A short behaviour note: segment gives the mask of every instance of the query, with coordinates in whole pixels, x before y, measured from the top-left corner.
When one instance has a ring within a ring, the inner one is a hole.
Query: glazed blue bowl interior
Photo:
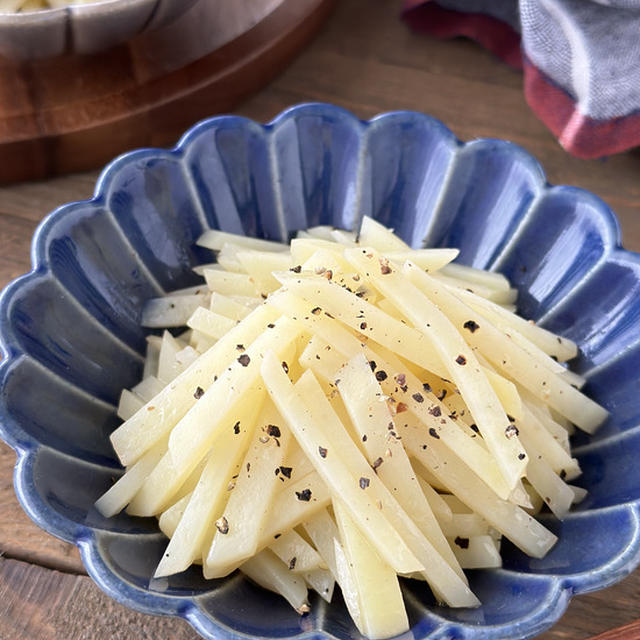
[[[518,146],[493,139],[461,144],[444,125],[425,115],[405,112],[386,114],[366,123],[331,105],[304,105],[290,109],[266,126],[238,117],[216,117],[194,126],[173,151],[139,150],[116,159],[102,174],[93,200],[65,205],[46,218],[33,239],[33,271],[7,287],[0,304],[2,346],[6,356],[0,372],[0,418],[3,438],[19,452],[15,478],[17,496],[28,513],[43,529],[79,545],[88,572],[107,593],[127,605],[144,612],[184,616],[206,638],[359,637],[337,593],[331,606],[312,596],[312,614],[300,618],[284,601],[236,575],[223,581],[205,581],[197,568],[167,579],[150,580],[166,542],[153,519],[101,517],[91,506],[121,472],[107,437],[119,422],[114,413],[120,391],[140,380],[145,333],[138,323],[145,299],[197,282],[191,267],[213,257],[193,244],[204,229],[211,228],[285,241],[297,230],[320,224],[355,229],[365,213],[392,227],[412,246],[459,246],[461,262],[503,272],[519,289],[519,312],[580,344],[575,369],[589,380],[584,390],[611,411],[611,418],[593,438],[575,437],[576,453],[584,472],[578,483],[589,490],[588,498],[562,522],[542,515],[546,525],[559,535],[559,543],[543,560],[530,559],[505,542],[503,570],[469,572],[472,587],[484,604],[477,610],[455,610],[435,606],[428,590],[419,582],[404,585],[412,629],[406,638],[511,639],[535,636],[560,617],[572,594],[601,588],[626,576],[639,563],[638,501],[640,497],[640,396],[636,390],[640,363],[640,260],[620,247],[617,220],[602,201],[582,189],[549,186],[538,163]]]

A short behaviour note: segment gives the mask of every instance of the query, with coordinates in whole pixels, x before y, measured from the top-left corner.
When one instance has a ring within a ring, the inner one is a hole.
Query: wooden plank
[[[17,501],[13,487],[13,469],[15,462],[15,453],[4,443],[0,442],[0,553],[5,556],[48,567],[56,568],[69,573],[85,573],[78,550],[75,546],[49,535],[30,520]],[[0,632],[0,638],[5,638]]]
[[[195,640],[199,637],[184,620],[151,616],[137,613],[117,603],[104,594],[88,577],[66,574],[11,559],[1,559],[0,564],[0,637],[9,640],[118,640],[170,638],[174,640]]]

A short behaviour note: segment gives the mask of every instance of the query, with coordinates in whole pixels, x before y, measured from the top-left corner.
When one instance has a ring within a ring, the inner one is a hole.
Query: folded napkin
[[[459,36],[469,37],[499,56],[507,63],[524,71],[524,89],[528,104],[552,132],[567,151],[578,157],[593,158],[621,152],[640,144],[640,0],[405,0],[403,16],[407,23],[416,30],[444,38]]]

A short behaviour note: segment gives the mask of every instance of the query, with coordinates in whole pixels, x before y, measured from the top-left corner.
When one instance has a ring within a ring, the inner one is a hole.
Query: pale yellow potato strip
[[[192,496],[192,491],[181,498],[162,513],[158,518],[160,530],[169,538],[173,537],[186,508]]]
[[[369,640],[380,640],[398,635],[410,629],[397,576],[395,572],[376,552],[366,537],[362,535],[347,509],[341,501],[333,499],[334,510],[346,556],[351,567],[359,598],[359,607],[363,629]]]
[[[204,390],[210,386],[216,376],[220,375],[232,360],[238,357],[236,344],[249,344],[264,330],[267,324],[275,321],[280,314],[270,307],[264,305],[259,307],[240,324],[235,327],[133,416],[114,431],[111,436],[111,442],[123,465],[128,466],[135,462],[142,454],[168,433],[197,401],[194,395],[199,387]]]
[[[332,573],[325,569],[314,569],[314,570],[306,572],[302,574],[309,587],[315,590],[326,602],[331,603],[336,581]]]
[[[96,501],[95,507],[104,517],[112,517],[121,511],[132,499],[139,490],[148,476],[156,466],[166,451],[167,445],[167,438],[163,438],[150,449],[116,481],[112,487]]]
[[[230,297],[215,292],[211,297],[209,309],[214,312],[236,321],[242,320],[250,313],[250,309],[246,306],[235,301]]]
[[[377,221],[368,216],[364,216],[362,220],[358,236],[359,244],[367,246],[371,246],[382,252],[395,251],[405,251],[410,250],[410,246],[393,233],[393,230],[386,227]]]
[[[123,420],[126,420],[130,418],[139,410],[144,406],[145,402],[138,396],[134,393],[124,388],[121,393],[117,410],[117,416]]]
[[[531,455],[527,471],[527,478],[537,493],[541,496],[543,500],[558,519],[562,520],[570,508],[574,498],[574,493],[571,488],[556,474],[544,459],[538,459],[536,455]]]
[[[226,295],[236,294],[248,296],[257,296],[261,293],[253,280],[249,275],[210,268],[205,268],[203,272],[207,285],[212,292],[217,292]]]
[[[449,264],[459,255],[459,249],[441,248],[431,248],[429,249],[422,249],[407,251],[400,251],[384,252],[385,257],[394,262],[401,263],[409,259],[411,260],[421,268],[429,272],[437,271],[447,267],[447,265],[454,266]]]
[[[423,478],[420,474],[416,473],[420,485],[426,499],[428,500],[432,510],[439,522],[444,523],[450,522],[453,518],[453,514],[448,504],[443,500],[441,495]]]
[[[502,566],[502,559],[493,539],[488,535],[480,535],[468,538],[461,547],[461,541],[451,540],[453,550],[458,560],[463,568],[468,569],[498,568]]]
[[[281,536],[268,547],[290,570],[296,573],[304,573],[325,567],[325,565],[319,553],[301,536],[295,530],[291,530]]]
[[[273,401],[292,431],[298,442],[332,492],[342,496],[347,500],[357,520],[369,537],[375,539],[376,547],[382,556],[390,560],[390,564],[402,572],[420,570],[422,566],[409,549],[370,496],[371,492],[360,489],[358,477],[350,471],[338,450],[340,445],[332,440],[323,427],[327,426],[316,418],[317,407],[308,402],[308,390],[305,390],[306,399],[292,385],[274,355],[270,353],[265,356],[262,371],[264,382]],[[363,457],[362,461],[368,470],[366,476],[375,475]],[[329,450],[324,458],[319,454],[322,447]],[[324,402],[328,403],[322,391],[318,388]]]
[[[291,257],[289,253],[279,252],[270,252],[247,250],[243,250],[236,254],[237,259],[244,268],[246,272],[253,280],[260,294],[267,294],[279,288],[279,283],[271,274],[272,272],[286,270],[292,266]]]
[[[498,290],[510,290],[511,286],[509,280],[502,274],[488,271],[456,263],[445,265],[441,272],[442,274],[463,280],[472,283],[480,284],[484,286]],[[418,266],[422,268],[421,264],[408,255],[406,259],[413,261]]]
[[[237,323],[237,321],[202,307],[198,307],[187,321],[187,326],[217,340],[226,335]]]
[[[245,562],[240,568],[242,572],[261,586],[282,595],[297,612],[301,614],[309,611],[306,583],[302,577],[292,572],[270,550],[265,549]]]

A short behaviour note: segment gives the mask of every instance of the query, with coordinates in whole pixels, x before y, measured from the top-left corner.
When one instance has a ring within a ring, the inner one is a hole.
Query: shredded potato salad
[[[604,421],[608,413],[579,390],[584,381],[564,364],[578,353],[575,344],[515,315],[516,292],[502,275],[458,265],[456,249],[411,249],[390,230],[366,217],[358,234],[321,226],[300,233],[287,245],[210,230],[198,242],[217,253],[217,262],[196,268],[206,282],[147,302],[142,325],[165,331],[149,337],[142,381],[122,394],[117,414],[125,421],[110,438],[126,472],[95,504],[108,517],[125,509],[133,516],[156,516],[169,541],[154,576],[169,576],[199,563],[206,578],[221,578],[238,569],[264,588],[280,593],[300,615],[309,611],[308,588],[329,602],[337,582],[356,627],[371,640],[393,636],[409,629],[399,578],[426,581],[438,602],[453,607],[478,607],[464,569],[501,567],[500,545],[503,536],[528,555],[542,558],[557,540],[534,516],[545,508],[561,519],[586,492],[572,483],[581,470],[570,450],[569,437],[575,428],[591,433]]]

